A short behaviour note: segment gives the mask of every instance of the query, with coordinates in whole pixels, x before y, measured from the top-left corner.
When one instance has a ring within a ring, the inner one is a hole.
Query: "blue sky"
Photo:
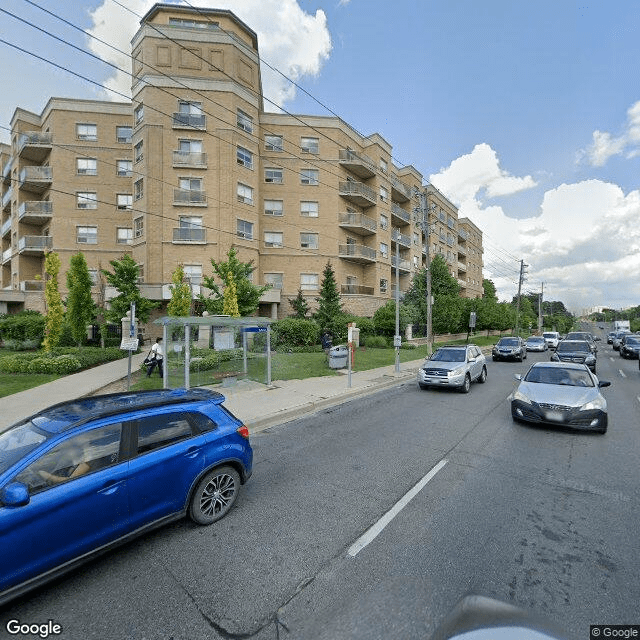
[[[284,82],[264,75],[265,91],[289,112],[328,115],[325,105],[363,134],[380,133],[393,145],[396,163],[413,165],[484,231],[485,275],[495,281],[501,299],[510,299],[516,289],[519,259],[529,264],[525,290],[538,292],[544,282],[545,299],[562,300],[576,312],[598,304],[618,308],[640,304],[640,5],[634,0],[581,1],[455,0],[444,2],[398,0],[390,4],[375,0],[205,0],[196,5],[231,9],[258,33],[262,56],[305,88],[320,104]],[[50,95],[107,98],[107,93],[0,43],[0,66],[5,80],[0,98],[0,125],[7,128],[16,105],[40,112]],[[126,51],[138,20],[112,0],[33,0]],[[52,41],[4,14],[0,20],[0,37],[126,93],[127,79],[114,77],[112,69]],[[86,49],[96,44],[22,0],[0,0],[0,6]],[[150,0],[120,0],[139,15],[152,6]],[[7,82],[18,68],[20,82]],[[8,138],[6,130],[0,128],[0,141]],[[97,54],[108,58],[112,53],[97,49]]]

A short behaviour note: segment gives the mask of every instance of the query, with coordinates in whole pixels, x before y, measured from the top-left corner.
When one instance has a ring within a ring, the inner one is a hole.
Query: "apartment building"
[[[127,250],[140,266],[142,294],[157,300],[168,300],[172,272],[182,263],[196,294],[203,275],[212,275],[211,260],[224,260],[229,249],[235,247],[241,260],[255,263],[254,284],[272,284],[261,300],[260,314],[283,318],[292,311],[289,302],[300,289],[314,307],[325,264],[332,262],[345,310],[370,317],[379,306],[410,287],[412,275],[426,264],[429,257],[441,252],[468,297],[482,295],[482,233],[470,221],[458,220],[457,209],[412,166],[395,166],[390,144],[378,134],[363,136],[339,118],[264,112],[257,35],[230,11],[157,4],[145,15],[132,42],[132,104],[52,99],[41,116],[17,110],[12,121],[12,148],[0,150],[3,162],[2,271],[0,303],[41,308],[44,249],[60,252],[64,271],[71,255],[81,249],[93,270]],[[23,171],[38,173],[38,181],[20,182]]]

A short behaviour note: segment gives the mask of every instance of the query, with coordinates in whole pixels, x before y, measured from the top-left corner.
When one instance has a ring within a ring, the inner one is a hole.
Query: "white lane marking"
[[[614,362],[614,358],[612,357],[610,357],[610,361],[613,362]]]
[[[626,378],[626,376],[624,372],[620,369],[619,370],[620,375],[624,378]]]
[[[348,555],[354,557],[377,537],[384,529],[400,512],[448,462],[445,458],[439,462],[411,489],[385,514],[360,537],[348,550]]]

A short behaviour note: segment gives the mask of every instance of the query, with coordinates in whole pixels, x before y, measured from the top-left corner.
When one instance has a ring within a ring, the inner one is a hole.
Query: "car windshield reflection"
[[[465,350],[461,349],[440,349],[433,354],[431,360],[435,361],[456,362],[465,362]]]
[[[587,387],[593,387],[595,386],[592,378],[586,370],[570,369],[563,369],[555,367],[534,367],[528,373],[525,378],[526,382],[546,384]]]

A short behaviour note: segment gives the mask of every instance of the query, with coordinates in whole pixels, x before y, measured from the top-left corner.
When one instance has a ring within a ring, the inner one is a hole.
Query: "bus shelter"
[[[166,316],[153,321],[157,325],[161,325],[165,356],[163,382],[163,388],[170,388],[170,380],[183,382],[184,388],[221,383],[228,386],[239,377],[247,377],[271,385],[271,324],[274,320],[261,317],[234,318],[229,316],[210,316],[205,313],[201,316],[190,316],[184,317]]]

